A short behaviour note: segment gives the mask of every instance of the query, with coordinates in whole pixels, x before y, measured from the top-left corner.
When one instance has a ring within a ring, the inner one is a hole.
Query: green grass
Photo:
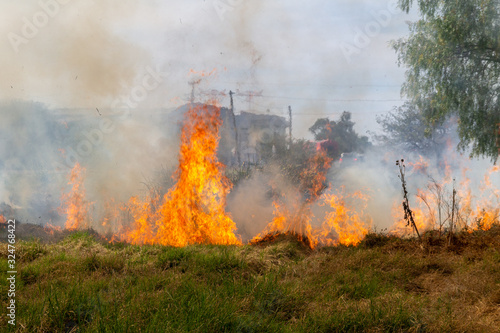
[[[489,233],[462,235],[454,248],[428,242],[422,246],[414,240],[402,239],[370,234],[360,246],[320,248],[312,251],[292,238],[282,237],[279,241],[255,246],[230,246],[196,245],[180,248],[105,243],[93,232],[76,232],[68,234],[59,242],[47,243],[34,240],[17,242],[17,327],[9,326],[5,314],[0,317],[0,331],[35,332],[363,332],[452,332],[459,331],[498,332],[500,319],[500,234],[497,230]],[[4,310],[7,300],[7,245],[3,242],[0,246],[0,297]]]

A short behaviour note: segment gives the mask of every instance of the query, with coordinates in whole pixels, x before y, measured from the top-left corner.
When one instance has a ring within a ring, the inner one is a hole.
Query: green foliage
[[[317,152],[314,144],[311,143],[304,139],[294,140],[291,142],[287,141],[284,136],[276,136],[274,140],[262,145],[263,156],[267,162],[267,166],[271,168],[275,166],[279,167],[279,173],[292,183],[298,186],[303,182],[302,174],[306,170],[311,167],[310,162]],[[265,167],[263,171],[268,171]]]
[[[35,241],[27,242],[21,241],[25,246],[21,247],[22,250],[17,253],[19,260],[30,262],[46,254],[46,252],[39,240],[33,240]]]
[[[68,237],[64,239],[64,242],[71,243],[77,243],[83,247],[90,247],[95,244],[99,236],[97,232],[91,229],[87,229],[89,230],[80,230],[72,231]]]
[[[429,157],[433,154],[438,154],[445,147],[447,135],[449,134],[451,126],[450,122],[440,125],[429,126],[426,121],[423,114],[416,105],[409,103],[405,103],[404,105],[396,108],[391,112],[383,116],[378,117],[377,121],[382,127],[384,135],[374,135],[375,139],[381,143],[392,148],[396,147],[406,152],[412,152]]]
[[[371,144],[366,136],[359,136],[354,130],[355,123],[351,120],[351,113],[346,111],[345,110],[337,121],[331,120],[327,118],[319,118],[309,130],[314,136],[316,141],[330,140],[332,144],[326,147],[329,156],[335,159],[339,157],[342,152],[363,152],[372,145]]]
[[[192,255],[192,251],[188,248],[179,248],[173,247],[171,248],[166,248],[164,252],[159,255],[156,263],[157,267],[164,269],[172,268],[178,266],[182,263],[187,261]]]
[[[237,186],[240,182],[246,179],[248,179],[252,177],[254,171],[258,169],[258,167],[252,165],[244,164],[246,165],[227,167],[225,170],[225,175],[229,180],[233,186]]]
[[[105,274],[110,274],[122,271],[124,269],[125,265],[123,258],[117,258],[114,256],[104,255],[100,255],[96,253],[92,253],[86,256],[85,256],[81,264],[81,267],[84,272],[92,272],[99,271]]]
[[[17,332],[44,332],[329,332],[374,331],[392,332],[409,331],[492,331],[497,329],[499,293],[491,292],[497,289],[500,258],[498,243],[498,230],[491,233],[463,234],[476,242],[482,238],[492,245],[468,247],[462,256],[445,249],[431,255],[414,241],[373,234],[371,244],[361,247],[331,247],[312,251],[291,238],[280,238],[276,242],[252,246],[224,246],[200,245],[177,248],[161,246],[139,246],[129,245],[106,247],[87,234],[70,235],[58,244],[36,244],[32,241],[19,243],[19,251],[38,246],[43,254],[34,260],[18,262],[19,281],[16,292],[17,318]],[[5,303],[8,287],[6,278],[0,280],[0,299]],[[0,331],[7,330],[7,316],[1,316]],[[0,250],[5,257],[7,244],[0,242]],[[6,268],[6,260],[0,260],[0,268]]]
[[[426,120],[431,124],[440,124],[451,114],[458,114],[460,143],[458,148],[464,151],[470,148],[472,156],[488,156],[494,161],[498,159],[497,134],[500,121],[500,83],[500,45],[498,37],[500,33],[500,8],[496,0],[472,0],[468,1],[454,0],[418,0],[417,2],[422,18],[418,21],[410,24],[410,37],[393,42],[393,46],[398,53],[400,64],[408,67],[403,92],[421,109]],[[408,11],[414,2],[413,0],[400,0],[401,8]]]

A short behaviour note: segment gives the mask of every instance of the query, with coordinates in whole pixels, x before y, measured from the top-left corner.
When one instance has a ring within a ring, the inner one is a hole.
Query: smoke
[[[367,207],[354,207],[359,211],[364,210],[367,215],[371,218],[373,224],[378,230],[388,228],[394,223],[391,213],[391,209],[395,202],[399,202],[401,195],[401,184],[397,175],[397,169],[394,161],[378,151],[373,151],[365,154],[363,158],[347,166],[343,166],[337,161],[334,162],[329,177],[330,183],[333,188],[338,189],[343,188],[345,193],[353,193],[360,191],[368,196]]]
[[[127,27],[143,15],[150,16],[153,8],[149,6],[137,6],[130,2],[114,1],[27,1],[20,5],[2,3],[3,10],[10,13],[2,22],[1,29],[8,38],[2,39],[0,61],[2,73],[0,98],[6,100],[0,106],[2,140],[0,146],[0,201],[16,208],[16,216],[22,220],[38,223],[61,223],[59,212],[61,191],[67,190],[67,175],[77,161],[87,170],[85,184],[88,201],[93,203],[95,214],[110,199],[125,200],[157,182],[165,182],[157,173],[163,168],[171,169],[176,163],[178,138],[171,135],[177,131],[178,124],[164,116],[166,110],[150,108],[152,101],[159,102],[151,94],[155,89],[160,93],[165,75],[152,64],[150,52],[127,34]],[[39,100],[46,104],[33,102]]]
[[[168,181],[162,170],[172,170],[177,163],[178,137],[173,138],[170,134],[178,131],[178,124],[165,117],[160,109],[156,112],[149,110],[140,115],[135,115],[123,122],[119,122],[117,117],[109,116],[109,121],[114,123],[111,132],[99,132],[99,122],[111,111],[101,110],[101,117],[93,110],[50,110],[38,103],[14,102],[0,105],[2,139],[0,146],[0,154],[2,158],[0,165],[0,202],[6,203],[15,208],[17,217],[22,220],[38,223],[62,223],[58,210],[60,203],[61,192],[67,190],[67,177],[74,163],[78,162],[87,170],[84,184],[87,195],[86,200],[92,203],[96,217],[108,200],[127,201],[129,197],[147,190],[148,186],[159,186]],[[87,116],[88,112],[95,112],[95,116],[91,117]]]
[[[85,188],[87,201],[91,203],[91,219],[99,225],[108,214],[107,207],[110,202],[127,202],[130,197],[149,193],[153,187],[164,192],[172,185],[171,177],[178,163],[179,131],[179,120],[186,107],[180,109],[175,113],[166,113],[162,110],[143,110],[125,117],[109,109],[96,110],[50,110],[40,103],[18,102],[0,104],[2,142],[0,146],[1,161],[0,166],[0,202],[13,206],[17,218],[24,221],[62,225],[64,217],[59,212],[61,192],[68,191],[67,176],[74,160],[86,168]],[[395,221],[393,208],[401,205],[402,192],[396,160],[405,159],[406,179],[412,208],[428,209],[417,196],[419,190],[426,191],[433,182],[443,185],[445,200],[450,201],[453,188],[457,189],[458,197],[457,204],[465,205],[469,192],[473,202],[487,201],[493,209],[499,198],[493,187],[500,182],[500,175],[497,171],[491,174],[488,185],[485,180],[485,175],[492,165],[486,160],[472,160],[455,152],[452,136],[440,152],[429,158],[380,146],[375,147],[356,162],[346,165],[334,160],[327,179],[329,187],[325,192],[343,195],[345,199],[358,191],[369,196],[368,202],[353,207],[356,212],[364,212],[363,216],[370,219],[377,230],[391,228]],[[305,200],[304,194],[286,176],[281,167],[269,164],[262,171],[254,170],[251,178],[243,180],[234,187],[227,199],[227,209],[237,226],[239,234],[244,242],[262,232],[273,217],[275,195],[281,195],[280,201],[292,211],[297,208],[294,198]],[[319,200],[311,205],[311,221],[314,226],[320,226],[325,216],[331,209]],[[112,131],[99,132],[104,118],[112,122]]]
[[[348,110],[353,111],[353,121],[361,121],[359,114],[367,104],[351,104],[352,100],[361,101],[365,98],[392,98],[386,88],[403,76],[392,67],[382,74],[391,76],[397,72],[398,78],[381,80],[379,74],[369,70],[374,60],[386,59],[381,50],[386,44],[373,42],[374,48],[363,50],[359,62],[348,67],[332,37],[349,30],[330,24],[338,13],[328,6],[319,12],[317,7],[306,8],[301,4],[233,1],[221,17],[213,7],[213,3],[161,5],[155,2],[101,1],[30,1],[1,3],[2,11],[8,13],[0,23],[0,30],[8,37],[1,40],[0,67],[0,98],[7,101],[0,104],[0,202],[14,207],[19,218],[29,222],[63,224],[59,212],[61,191],[68,190],[66,177],[76,161],[87,169],[84,185],[96,219],[101,217],[108,201],[123,202],[154,187],[169,187],[171,174],[178,162],[179,118],[161,106],[177,104],[189,88],[189,70],[210,71],[216,67],[216,80],[202,82],[196,93],[204,87],[224,90],[264,90],[264,94],[273,98],[259,102],[285,109],[290,103],[294,112],[293,127],[295,137],[304,136],[315,119]],[[334,164],[328,178],[333,190],[345,187],[346,192],[365,191],[371,197],[367,210],[375,225],[381,228],[389,227],[394,222],[390,213],[393,205],[401,200],[401,185],[394,161],[403,157],[408,164],[419,162],[419,157],[386,147],[365,155],[365,161],[345,169]],[[271,179],[281,191],[292,191],[292,187],[278,170],[259,173],[235,186],[228,200],[228,210],[232,215],[243,238],[251,238],[272,220],[272,197],[269,193]],[[443,180],[446,160],[457,187],[465,181],[462,171],[466,167],[471,192],[479,191],[489,163],[451,154],[451,150],[429,161],[427,173],[408,170],[408,188],[416,205],[415,189],[427,187],[430,177]],[[379,37],[392,34],[397,17]],[[160,64],[172,71],[170,76],[163,74],[154,64]],[[244,101],[235,96],[236,111],[242,110]],[[319,221],[324,208],[319,206],[313,209]],[[372,84],[380,85],[381,92],[374,97]],[[53,5],[47,12],[39,3]]]
[[[47,110],[41,104],[24,102],[13,102],[11,103],[1,103],[0,108],[0,113],[2,120],[0,127],[2,138],[0,142],[0,154],[2,158],[0,164],[0,202],[6,203],[15,208],[22,209],[27,215],[36,216],[43,216],[50,219],[54,217],[52,209],[56,203],[59,194],[54,195],[57,186],[54,180],[57,176],[51,166],[51,161],[55,160],[57,152],[52,147],[62,140],[65,131],[56,120],[48,116]]]
[[[376,146],[355,163],[343,167],[339,162],[334,164],[328,178],[334,188],[344,187],[347,193],[361,191],[369,196],[365,211],[372,219],[374,228],[378,230],[391,229],[398,218],[402,219],[402,215],[395,214],[401,206],[403,199],[402,186],[399,169],[395,160],[404,160],[405,170],[405,178],[410,201],[410,208],[421,211],[427,218],[436,217],[438,209],[451,211],[453,189],[457,190],[456,203],[456,210],[462,209],[462,218],[470,223],[475,223],[474,219],[478,218],[478,209],[492,210],[496,209],[500,203],[500,194],[496,188],[500,181],[500,174],[487,159],[471,159],[456,152],[454,148],[458,142],[455,131],[451,131],[448,136],[448,144],[443,146],[428,156],[423,156],[405,151],[399,151],[393,147],[381,146]],[[440,187],[442,198],[437,198],[436,185]],[[435,227],[430,225],[430,221],[426,221],[426,227]],[[466,204],[472,210],[467,213]],[[441,199],[440,208],[436,202]]]
[[[138,70],[150,62],[148,52],[132,41],[125,39],[121,30],[125,22],[132,20],[137,16],[131,3],[116,1],[99,2],[93,1],[72,1],[65,4],[55,1],[28,1],[29,6],[9,6],[8,26],[4,27],[9,38],[3,40],[3,51],[0,55],[2,74],[2,91],[0,98],[35,99],[39,97],[53,105],[61,105],[73,107],[88,107],[109,104],[111,100],[130,86],[137,75]]]
[[[456,126],[452,126],[442,141],[448,143],[437,146],[425,156],[388,146],[378,145],[363,154],[357,154],[357,161],[333,161],[327,177],[328,186],[323,193],[311,206],[310,222],[313,228],[321,226],[327,215],[336,209],[325,203],[325,195],[335,194],[366,221],[371,221],[371,229],[390,231],[403,219],[402,203],[403,199],[401,175],[395,160],[403,160],[406,185],[409,194],[410,206],[419,222],[420,232],[430,228],[448,227],[453,203],[453,190],[456,190],[455,203],[455,223],[463,227],[476,228],[477,224],[486,218],[485,212],[489,212],[491,217],[498,219],[500,200],[500,193],[497,188],[500,183],[500,168],[492,166],[487,159],[470,159],[467,155],[459,154],[455,148],[458,143]],[[273,209],[271,202],[276,199],[275,195],[280,196],[279,203],[289,211],[299,213],[298,208],[304,200],[304,194],[277,168],[266,165],[263,172],[256,172],[251,179],[243,181],[233,189],[228,206],[244,240],[248,239],[263,231],[265,226],[273,220]],[[352,200],[358,193],[367,196],[367,200]],[[408,227],[406,233],[411,234],[412,230]]]
[[[267,224],[272,221],[273,215],[272,197],[270,195],[270,176],[259,172],[249,179],[244,180],[233,189],[227,200],[227,209],[237,226],[237,231],[242,238],[242,241],[245,242],[251,239],[256,235],[263,231]]]

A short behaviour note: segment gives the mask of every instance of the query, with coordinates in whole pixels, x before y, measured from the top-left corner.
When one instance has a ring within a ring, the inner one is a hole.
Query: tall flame
[[[350,196],[344,196],[343,189],[336,194],[330,192],[323,193],[326,187],[326,174],[330,166],[331,160],[324,150],[319,150],[309,159],[308,166],[300,175],[302,181],[298,193],[306,193],[305,199],[299,194],[288,194],[288,199],[293,203],[287,206],[279,197],[274,199],[274,218],[267,226],[263,232],[252,239],[251,243],[257,243],[262,240],[269,239],[269,235],[286,234],[292,234],[301,240],[306,240],[311,249],[319,245],[357,245],[368,232],[369,219],[363,218],[363,214],[358,214],[347,201],[356,198],[366,203],[368,196],[358,192]],[[325,219],[320,225],[315,227],[312,225],[314,216],[311,210],[312,204],[319,201],[320,205],[330,208],[330,212],[326,214]]]
[[[67,216],[65,225],[66,229],[73,230],[89,227],[88,214],[89,203],[85,199],[85,191],[83,184],[85,168],[81,167],[79,163],[76,163],[70,173],[68,185],[72,187],[69,193],[63,193],[61,199],[62,205],[59,211]]]
[[[235,224],[225,210],[226,197],[231,187],[229,180],[223,174],[224,166],[218,160],[216,154],[219,139],[220,115],[220,107],[204,105],[192,106],[187,113],[182,130],[179,166],[175,175],[178,183],[164,196],[162,205],[155,205],[155,199],[148,198],[143,202],[134,197],[130,201],[128,206],[133,216],[134,222],[133,228],[125,234],[124,239],[130,242],[138,244],[158,244],[176,246],[183,246],[196,243],[207,244],[242,244],[234,233],[236,228]]]

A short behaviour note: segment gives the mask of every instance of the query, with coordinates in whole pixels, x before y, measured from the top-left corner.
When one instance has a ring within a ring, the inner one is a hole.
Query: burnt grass
[[[5,314],[0,317],[0,331],[31,332],[365,332],[500,332],[500,227],[496,226],[487,231],[462,232],[455,235],[451,245],[436,232],[424,233],[423,242],[377,233],[369,233],[359,246],[319,247],[312,250],[307,242],[293,235],[272,235],[257,244],[238,246],[195,245],[179,248],[155,245],[141,246],[122,243],[109,243],[94,231],[62,231],[50,234],[40,227],[20,224],[16,248],[17,284],[16,289],[17,327],[8,326]],[[5,230],[0,230],[1,241],[0,246],[0,299],[5,310],[7,302],[7,247]]]

